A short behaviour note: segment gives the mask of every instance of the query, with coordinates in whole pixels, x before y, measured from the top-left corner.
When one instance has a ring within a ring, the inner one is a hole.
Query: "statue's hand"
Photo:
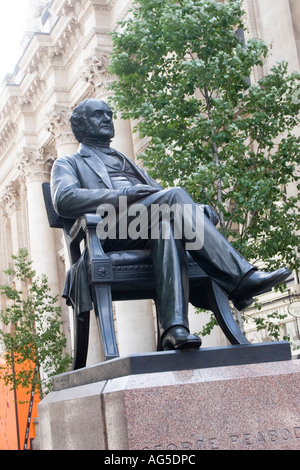
[[[203,207],[205,215],[206,215],[213,224],[215,227],[219,222],[219,218],[217,214],[217,213],[214,208],[208,205],[204,205]]]
[[[146,197],[155,192],[159,191],[159,189],[151,187],[151,186],[140,184],[142,185],[136,185],[130,188],[125,188],[123,191],[124,195],[128,198],[128,200],[130,203],[135,201],[136,200]]]

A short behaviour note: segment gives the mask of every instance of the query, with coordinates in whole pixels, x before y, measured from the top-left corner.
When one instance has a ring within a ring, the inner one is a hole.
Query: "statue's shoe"
[[[235,307],[240,311],[244,309],[250,305],[254,301],[253,297],[254,297],[269,291],[274,287],[279,285],[285,281],[291,274],[290,270],[286,268],[282,268],[270,273],[259,271],[251,271],[245,276],[234,290],[230,295],[230,299],[231,299]]]
[[[162,350],[174,350],[197,349],[201,346],[202,342],[200,338],[196,335],[191,334],[183,327],[179,326],[175,326],[170,328],[163,334],[162,341]]]

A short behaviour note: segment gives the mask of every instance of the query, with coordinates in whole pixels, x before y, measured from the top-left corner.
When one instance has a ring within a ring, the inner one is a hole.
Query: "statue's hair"
[[[85,99],[77,105],[74,109],[71,117],[70,120],[72,130],[75,137],[78,142],[81,143],[88,130],[90,127],[90,125],[87,120],[84,113],[84,109],[86,104],[90,101],[89,99]]]

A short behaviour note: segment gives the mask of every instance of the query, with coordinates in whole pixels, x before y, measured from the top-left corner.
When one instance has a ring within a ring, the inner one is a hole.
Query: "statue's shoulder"
[[[80,156],[78,152],[58,157],[55,161],[55,164],[64,165],[73,165],[77,163],[78,159],[80,159]]]

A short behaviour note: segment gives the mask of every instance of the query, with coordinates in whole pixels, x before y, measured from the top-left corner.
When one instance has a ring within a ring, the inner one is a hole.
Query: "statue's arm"
[[[53,205],[56,212],[62,217],[67,218],[75,219],[87,213],[95,213],[100,204],[110,204],[117,208],[119,201],[119,196],[123,195],[122,190],[116,190],[103,188],[93,189],[86,189],[81,187],[75,168],[67,159],[59,158],[53,165],[51,176],[51,193]]]

